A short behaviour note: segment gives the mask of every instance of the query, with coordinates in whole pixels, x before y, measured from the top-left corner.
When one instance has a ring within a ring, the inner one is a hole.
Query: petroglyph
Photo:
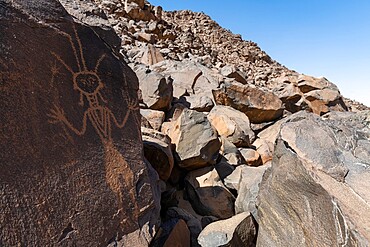
[[[74,90],[78,91],[80,95],[79,102],[80,107],[84,106],[86,101],[88,105],[82,117],[82,126],[79,128],[74,126],[68,119],[63,109],[55,103],[48,116],[51,124],[63,124],[63,128],[68,130],[81,137],[85,134],[87,127],[89,121],[100,138],[104,147],[105,155],[106,180],[111,189],[117,194],[118,206],[118,211],[124,213],[126,207],[134,207],[134,212],[125,216],[131,220],[122,222],[122,228],[129,228],[137,223],[137,218],[139,214],[139,209],[136,201],[135,178],[134,174],[126,160],[114,145],[112,137],[112,127],[122,129],[125,125],[130,115],[130,113],[139,109],[138,103],[138,99],[130,99],[126,91],[121,91],[123,99],[127,102],[127,111],[120,122],[110,109],[106,106],[107,102],[100,91],[104,88],[104,83],[98,75],[99,68],[102,62],[107,57],[106,53],[100,56],[92,70],[87,67],[84,56],[82,43],[75,26],[73,28],[77,48],[70,34],[62,32],[60,33],[67,38],[71,46],[77,64],[78,70],[74,71],[57,53],[51,52],[58,62],[51,65],[52,83],[63,67],[71,74],[72,85]],[[124,82],[127,86],[126,78]],[[137,120],[134,115],[135,122]]]

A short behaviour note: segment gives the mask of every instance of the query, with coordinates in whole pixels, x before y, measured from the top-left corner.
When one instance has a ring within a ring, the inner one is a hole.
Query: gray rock
[[[155,130],[159,131],[161,128],[161,126],[165,119],[165,113],[162,111],[153,110],[149,109],[140,109],[140,112],[143,117],[148,121],[151,127]]]
[[[237,167],[232,174],[229,175],[224,181],[225,185],[229,188],[237,189],[238,195],[235,202],[235,209],[236,213],[246,212],[250,212],[258,222],[258,218],[256,204],[258,194],[263,175],[265,172],[271,165],[268,164],[263,166],[257,167],[251,167],[244,165]]]
[[[165,110],[169,109],[172,99],[173,94],[172,79],[169,77],[165,77],[158,73],[149,70],[143,66],[136,66],[133,68],[139,80],[139,86],[141,90],[143,103],[149,108],[155,110]]]
[[[223,184],[216,170],[212,167],[208,167],[200,169],[189,172],[185,179],[185,185],[189,200],[192,206],[197,213],[204,216],[214,216],[223,219],[228,218],[234,215],[234,202],[235,198],[230,192]]]
[[[188,104],[188,108],[194,110],[201,112],[208,112],[213,108],[214,104],[211,98],[205,95],[194,95],[190,96],[185,96],[185,99]]]
[[[222,145],[220,151],[220,153],[227,162],[228,164],[236,166],[243,164],[246,164],[246,162],[244,158],[238,148],[232,143],[227,139],[223,137],[221,137],[221,141]]]
[[[238,214],[228,219],[217,221],[210,224],[205,227],[199,235],[198,239],[198,243],[203,247],[214,247],[223,246],[229,243],[233,237],[234,232],[240,223],[251,214],[245,212],[244,213]]]
[[[190,61],[180,61],[166,60],[151,66],[153,70],[173,78],[174,96],[179,99],[183,96],[190,94],[191,95],[198,95],[200,94],[212,96],[211,90],[215,89],[219,86],[219,82],[222,80],[222,76],[216,72],[198,63]]]
[[[369,166],[370,154],[365,152],[363,157],[356,157],[355,149],[363,147],[363,143],[369,143],[370,112],[363,112],[358,114],[348,113],[331,113],[322,118],[303,112],[289,116],[290,121],[282,125],[281,133],[278,139],[271,170],[265,175],[258,198],[259,231],[258,235],[257,246],[334,246],[338,245],[353,246],[368,246],[370,239],[370,225],[368,220],[370,216],[370,187],[368,182],[370,178]]]
[[[217,171],[221,180],[223,180],[233,172],[235,168],[236,167],[228,163],[228,161],[224,158],[222,157],[215,166],[215,168]]]
[[[194,169],[206,166],[210,164],[214,164],[218,156],[218,152],[221,145],[217,135],[217,131],[210,124],[205,114],[195,111],[187,109],[184,109],[180,116],[169,131],[169,135],[171,138],[172,142],[176,147],[176,158],[178,159],[180,167],[188,169]]]

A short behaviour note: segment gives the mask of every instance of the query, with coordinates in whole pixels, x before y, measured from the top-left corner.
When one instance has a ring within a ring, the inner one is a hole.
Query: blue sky
[[[324,76],[337,85],[344,96],[354,99],[370,106],[370,0],[231,0],[227,1],[215,0],[149,0],[151,4],[162,6],[164,10],[173,10],[188,9],[208,14],[223,27],[242,35],[243,39],[255,42],[274,59],[289,68],[308,75],[319,76]]]

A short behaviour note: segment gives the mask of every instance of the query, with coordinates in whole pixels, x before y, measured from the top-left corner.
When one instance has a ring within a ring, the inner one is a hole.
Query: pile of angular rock
[[[139,79],[142,134],[145,158],[158,173],[162,182],[161,211],[161,224],[159,232],[152,242],[152,246],[172,246],[190,237],[192,246],[250,246],[256,243],[261,246],[284,245],[299,245],[303,240],[309,245],[359,243],[368,239],[369,224],[355,218],[368,210],[368,183],[356,183],[355,176],[369,177],[369,136],[368,127],[369,113],[354,114],[348,112],[348,107],[336,86],[325,78],[316,78],[291,71],[273,60],[253,42],[242,40],[241,36],[224,29],[206,15],[189,11],[166,12],[145,1],[111,1],[95,1],[95,13],[104,13],[105,25],[111,26],[122,39],[121,53]],[[362,205],[362,210],[351,212],[353,202],[336,194],[341,185],[355,198],[357,205]],[[347,133],[365,133],[347,138]],[[350,123],[356,119],[356,128],[342,122]],[[344,145],[352,140],[352,146]],[[84,8],[76,7],[79,12]]]
[[[78,32],[91,34],[91,39],[98,39],[113,62],[102,63],[106,72],[101,73],[112,85],[105,103],[97,96],[93,103],[89,97],[90,108],[103,105],[105,115],[109,114],[108,107],[119,111],[121,104],[128,96],[117,95],[118,82],[114,80],[114,67],[126,79],[131,95],[136,89],[134,71],[138,79],[139,95],[130,97],[139,100],[141,123],[134,114],[129,119],[129,127],[125,131],[125,137],[111,137],[117,142],[125,140],[118,151],[127,151],[129,163],[135,165],[133,185],[127,190],[126,201],[136,188],[138,201],[109,214],[118,222],[113,227],[124,225],[133,211],[140,227],[134,224],[130,229],[119,230],[115,236],[109,236],[113,230],[100,227],[101,237],[94,239],[93,245],[160,246],[368,246],[370,241],[370,110],[343,98],[336,86],[325,78],[316,78],[291,71],[273,60],[254,43],[243,41],[241,37],[222,28],[205,14],[188,11],[165,12],[143,0],[97,0],[91,1],[59,0],[62,5],[78,24]],[[75,243],[80,237],[75,225],[70,223],[60,237],[66,243]],[[66,70],[65,74],[58,72],[62,82],[68,81],[68,67],[62,58],[55,56],[60,67]],[[49,28],[50,35],[68,37],[65,33],[74,29],[67,24],[67,29],[54,33],[56,29]],[[134,144],[140,140],[135,131],[140,123],[143,147]],[[122,106],[126,110],[134,109],[130,102]],[[104,179],[96,185],[107,190]],[[102,61],[92,53],[95,65]],[[103,146],[112,153],[101,134]],[[72,49],[79,43],[70,39]],[[65,142],[73,140],[73,136],[67,135]],[[78,158],[83,155],[66,150]],[[351,109],[365,110],[357,113],[348,111]],[[124,60],[128,66],[118,63],[119,59]],[[153,168],[159,176],[150,175]],[[121,40],[111,33],[112,28]],[[102,152],[97,144],[93,149]],[[66,133],[70,127],[62,125]],[[81,212],[76,212],[70,218],[76,217]],[[88,49],[80,47],[81,54]],[[141,147],[144,155],[140,161]],[[92,171],[98,175],[103,171]],[[160,193],[154,188],[158,184]],[[94,216],[95,211],[85,217]],[[63,98],[58,94],[55,99]]]

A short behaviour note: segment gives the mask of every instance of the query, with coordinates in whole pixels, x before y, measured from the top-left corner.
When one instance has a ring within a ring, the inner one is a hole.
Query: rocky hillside
[[[0,0],[0,32],[4,34],[0,44],[0,86],[2,109],[1,148],[5,151],[0,163],[0,202],[0,246],[217,246],[369,246],[370,239],[370,110],[358,103],[344,98],[336,85],[325,78],[316,78],[290,70],[272,59],[253,42],[247,41],[220,26],[207,15],[188,11],[167,12],[143,0],[38,0],[31,2],[23,0]]]

